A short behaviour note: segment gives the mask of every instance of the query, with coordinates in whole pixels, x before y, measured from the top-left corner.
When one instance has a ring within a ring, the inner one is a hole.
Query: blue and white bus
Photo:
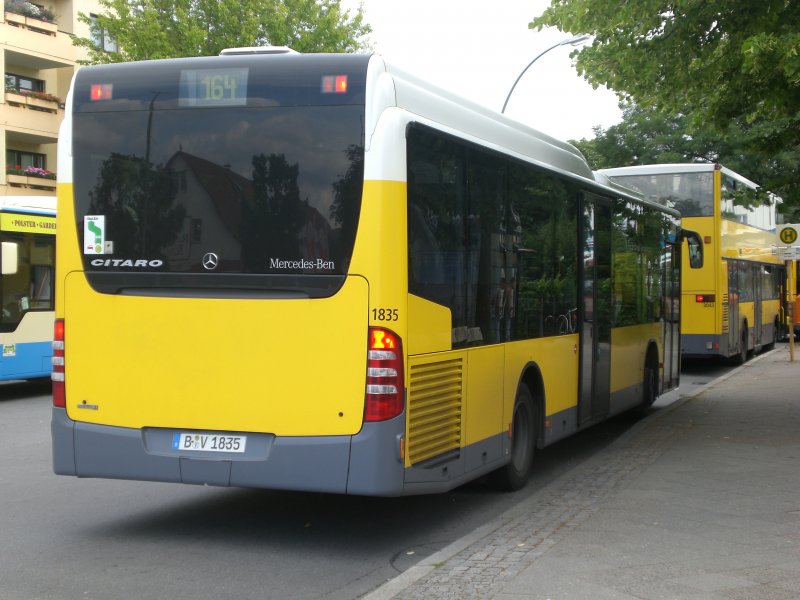
[[[56,198],[51,196],[0,197],[0,299],[1,303],[0,322],[0,381],[49,377],[51,372],[52,336],[54,317],[54,300],[53,277],[55,254],[55,216]]]

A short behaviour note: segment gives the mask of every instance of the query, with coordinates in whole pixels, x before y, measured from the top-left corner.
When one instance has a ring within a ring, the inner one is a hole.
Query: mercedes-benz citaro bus
[[[618,412],[646,405],[679,382],[680,214],[597,179],[577,149],[402,73],[377,56],[234,52],[219,56],[85,67],[75,74],[59,139],[57,289],[52,432],[55,473],[67,475],[386,496],[441,492],[488,473],[504,488],[520,488],[527,479],[535,451]],[[689,248],[703,259],[695,236]]]

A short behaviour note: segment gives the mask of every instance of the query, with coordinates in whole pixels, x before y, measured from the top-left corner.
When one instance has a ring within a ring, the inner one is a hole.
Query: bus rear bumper
[[[725,357],[729,356],[727,337],[724,337],[711,334],[682,334],[681,339],[681,352],[684,357]]]
[[[53,447],[53,469],[56,474],[86,477],[153,481],[208,485],[383,496],[395,496],[403,494],[403,464],[398,453],[406,415],[385,422],[365,424],[361,432],[352,436],[282,437],[265,434],[248,433],[245,453],[201,453],[196,456],[172,448],[172,437],[178,430],[149,428],[135,429],[72,421],[63,408],[53,408],[51,427]]]

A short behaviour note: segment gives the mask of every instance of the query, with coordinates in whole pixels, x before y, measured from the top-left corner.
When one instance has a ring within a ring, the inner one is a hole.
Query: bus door
[[[763,319],[762,308],[762,296],[763,292],[761,275],[763,268],[761,264],[751,264],[747,266],[749,270],[752,283],[752,292],[754,304],[753,343],[754,349],[762,344],[762,323]]]
[[[738,263],[733,260],[727,260],[728,280],[728,297],[727,316],[728,326],[727,349],[727,355],[735,355],[739,347],[740,335],[739,306],[740,295],[738,271]]]
[[[582,284],[579,288],[581,294],[580,305],[581,324],[580,335],[580,384],[578,418],[581,425],[605,417],[609,413],[610,397],[611,278],[611,251],[612,209],[610,201],[591,194],[584,194],[583,199],[581,237],[582,260]]]
[[[663,263],[663,306],[662,310],[664,327],[664,354],[663,383],[666,388],[672,388],[678,386],[680,370],[680,277],[680,260],[679,251],[680,247],[668,241],[664,246]]]

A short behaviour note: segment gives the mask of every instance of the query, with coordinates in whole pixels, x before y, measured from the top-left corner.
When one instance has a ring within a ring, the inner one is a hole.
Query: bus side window
[[[2,265],[1,269],[2,275],[12,275],[17,273],[18,267],[18,244],[15,242],[2,242],[2,247],[0,250],[2,253]]]
[[[690,268],[697,269],[703,267],[703,242],[698,233],[690,230],[683,230],[681,235],[687,240],[688,246]]]
[[[33,274],[31,284],[32,290],[30,296],[34,301],[50,303],[52,296],[51,286],[52,276],[52,267],[45,265],[36,265],[32,267]]]

